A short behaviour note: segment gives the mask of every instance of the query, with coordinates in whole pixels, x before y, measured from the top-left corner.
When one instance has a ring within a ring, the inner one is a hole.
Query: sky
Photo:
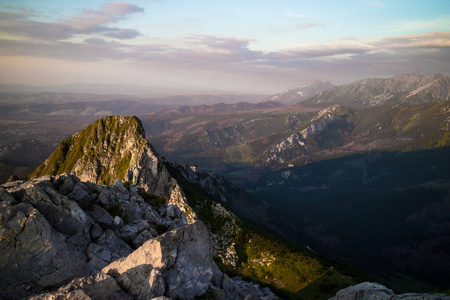
[[[0,84],[56,85],[75,84],[121,84],[180,90],[272,94],[316,80],[329,81],[335,84],[344,84],[363,78],[388,77],[406,73],[439,73],[450,75],[450,0],[401,1],[389,0],[345,0],[340,1],[264,0],[140,0],[121,2],[94,0],[63,1],[59,0],[0,0]]]

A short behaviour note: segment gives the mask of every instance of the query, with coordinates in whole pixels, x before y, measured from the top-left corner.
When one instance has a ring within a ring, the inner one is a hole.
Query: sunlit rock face
[[[178,206],[185,214],[188,222],[193,223],[197,218],[194,212],[188,208],[186,199],[177,182],[169,174],[162,159],[145,138],[145,132],[139,119],[134,117],[110,116],[98,120],[80,132],[65,140],[45,162],[32,174],[33,178],[48,174],[53,175],[64,173],[74,174],[83,181],[88,181],[93,183],[110,185],[119,180],[126,182],[130,182],[139,188],[143,188],[146,192],[167,198],[169,203]]]

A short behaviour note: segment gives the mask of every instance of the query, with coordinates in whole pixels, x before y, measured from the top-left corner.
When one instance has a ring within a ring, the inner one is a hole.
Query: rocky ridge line
[[[427,75],[415,74],[404,74],[388,78],[372,78],[360,80],[328,89],[304,101],[303,104],[339,104],[351,107],[366,107],[379,106],[391,104],[399,104],[412,105],[436,102],[450,99],[450,77],[442,74],[431,74]]]
[[[63,173],[74,174],[83,181],[87,181],[97,184],[112,184],[116,179],[133,184],[149,193],[164,197],[168,200],[168,204],[176,205],[184,212],[189,223],[193,223],[197,218],[195,212],[191,210],[179,185],[170,175],[166,169],[164,161],[145,138],[145,132],[139,119],[135,117],[110,116],[100,119],[80,132],[63,141],[55,151],[30,177],[34,178],[48,174],[55,175]]]
[[[111,299],[151,299],[160,295],[189,300],[208,292],[218,295],[222,299],[244,299],[246,295],[275,298],[268,290],[261,290],[247,283],[235,282],[219,270],[212,259],[214,248],[205,226],[199,220],[189,225],[183,212],[177,206],[158,202],[132,185],[126,189],[119,180],[109,187],[83,182],[74,175],[64,174],[55,176],[44,176],[28,182],[16,181],[0,186],[0,213],[1,223],[0,256],[9,258],[1,261],[1,298],[21,298],[58,287],[58,291],[36,296],[30,299]]]
[[[449,300],[450,296],[442,294],[409,293],[396,295],[392,290],[381,284],[368,282],[364,282],[338,291],[336,295],[328,300],[374,300],[419,300]]]

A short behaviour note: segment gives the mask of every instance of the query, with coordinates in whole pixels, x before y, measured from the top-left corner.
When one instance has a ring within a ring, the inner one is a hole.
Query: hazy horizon
[[[333,1],[318,1],[311,3],[304,1],[170,1],[166,0],[113,2],[101,1],[87,1],[65,2],[63,7],[60,1],[4,0],[0,7],[0,84],[23,84],[35,86],[53,86],[77,84],[121,84],[165,91],[225,93],[272,94],[315,80],[329,81],[336,85],[348,83],[358,79],[374,77],[389,77],[406,73],[435,73],[450,74],[450,6],[448,1],[380,1],[369,0],[337,2]]]

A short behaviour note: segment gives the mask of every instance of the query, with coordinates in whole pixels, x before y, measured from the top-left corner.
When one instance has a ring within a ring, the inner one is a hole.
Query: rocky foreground
[[[0,189],[0,258],[0,298],[11,299],[20,299],[31,296],[35,299],[151,299],[161,296],[183,299],[191,299],[208,293],[219,299],[243,299],[249,295],[266,299],[277,298],[267,289],[260,289],[255,285],[239,280],[233,280],[219,270],[213,259],[213,246],[205,225],[200,220],[188,224],[184,213],[176,206],[158,202],[132,185],[128,189],[118,180],[109,187],[83,182],[74,175],[63,174],[55,176],[43,176],[28,182],[18,181],[2,185]]]
[[[450,299],[450,297],[442,294],[433,294],[413,293],[409,293],[397,295],[390,289],[383,285],[377,283],[365,282],[341,290],[333,297],[328,300],[332,300],[389,300],[446,300]]]

